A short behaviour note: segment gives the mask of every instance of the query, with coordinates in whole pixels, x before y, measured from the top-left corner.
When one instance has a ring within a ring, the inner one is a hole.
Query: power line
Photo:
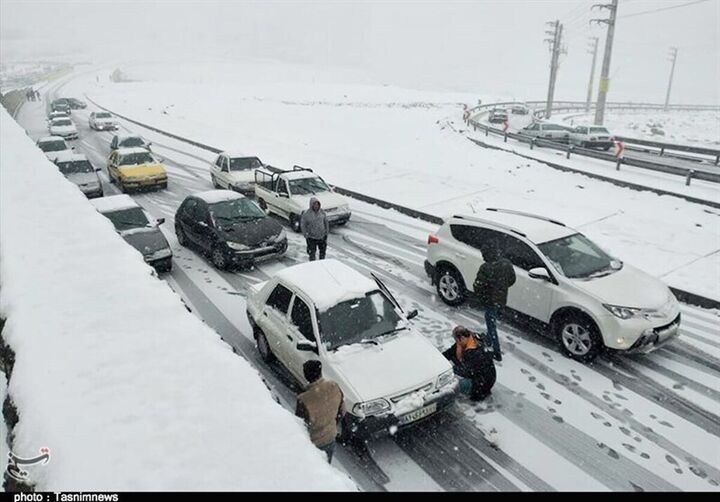
[[[682,4],[666,7],[659,8],[651,10],[643,11],[631,14],[617,17],[618,19],[623,18],[623,19],[642,15],[674,9],[692,5],[694,4],[703,3],[709,0],[695,0],[693,1]]]

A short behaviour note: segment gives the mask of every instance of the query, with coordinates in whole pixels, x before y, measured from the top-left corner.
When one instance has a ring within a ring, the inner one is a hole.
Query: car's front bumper
[[[349,220],[351,216],[351,212],[329,212],[331,213],[326,213],[329,224],[334,225],[344,224]]]
[[[102,186],[89,187],[82,187],[81,185],[80,189],[87,198],[93,198],[102,197],[104,194]]]
[[[166,251],[162,252],[155,253],[154,255],[148,255],[143,257],[146,263],[156,269],[157,272],[167,272],[171,270],[172,266],[172,253],[168,248]]]
[[[235,250],[228,248],[227,257],[232,264],[246,266],[258,262],[282,256],[287,250],[288,246],[287,239],[274,244],[261,247],[244,250]]]
[[[648,353],[660,347],[678,336],[681,317],[679,309],[675,307],[665,318],[655,319],[649,319],[642,317],[636,317],[629,319],[621,319],[609,314],[598,319],[598,326],[603,336],[604,343],[608,348],[628,353]]]
[[[96,124],[98,123],[94,124],[94,128],[97,130],[117,130],[119,125],[115,124]]]
[[[629,353],[649,353],[661,347],[675,338],[679,335],[679,328],[681,320],[681,314],[678,314],[672,322],[655,327],[650,327],[644,330],[641,335],[633,345],[626,351]]]
[[[350,413],[346,414],[343,421],[343,427],[349,427],[349,435],[357,439],[366,439],[373,436],[391,432],[393,428],[401,429],[411,426],[425,419],[435,415],[442,410],[449,406],[455,399],[457,388],[457,380],[454,385],[450,385],[431,394],[425,400],[421,407],[399,416],[392,413],[378,416],[373,416],[362,418]],[[403,422],[403,418],[433,405],[435,406],[434,411],[415,420],[407,422]]]

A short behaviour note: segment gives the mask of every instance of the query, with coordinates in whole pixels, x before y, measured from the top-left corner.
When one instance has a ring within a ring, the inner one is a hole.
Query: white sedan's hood
[[[301,205],[302,209],[309,209],[310,198],[316,198],[320,201],[321,209],[328,210],[349,204],[346,198],[334,192],[327,191],[325,192],[320,192],[314,195],[293,195],[293,198]]]
[[[66,178],[75,184],[79,186],[93,185],[94,186],[100,184],[100,181],[95,172],[91,172],[89,173],[74,173],[66,175]]]
[[[624,264],[622,269],[607,276],[586,280],[574,279],[573,283],[578,287],[593,295],[603,303],[614,305],[629,307],[657,309],[663,306],[668,302],[669,288],[658,279],[628,264]]]
[[[235,171],[228,173],[231,183],[250,184],[255,184],[255,170],[248,170],[246,171]]]
[[[436,379],[442,373],[452,368],[446,358],[421,335],[411,329],[401,332],[378,345],[368,344],[358,344],[342,347],[327,356],[327,362],[331,369],[328,373],[358,394],[354,397],[359,401],[367,401],[378,398],[393,396],[414,390]]]

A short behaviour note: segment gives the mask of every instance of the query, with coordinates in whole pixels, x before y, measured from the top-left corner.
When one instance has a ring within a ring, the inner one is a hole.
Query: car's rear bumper
[[[134,190],[146,189],[161,188],[167,188],[167,178],[163,179],[150,179],[146,180],[134,181],[121,180],[122,186],[127,189]]]

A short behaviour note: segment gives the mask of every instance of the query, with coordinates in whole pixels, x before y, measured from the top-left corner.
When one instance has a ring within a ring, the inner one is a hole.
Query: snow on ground
[[[622,259],[680,288],[720,300],[720,215],[717,211],[672,197],[625,189],[579,175],[558,172],[542,164],[507,153],[479,148],[447,125],[447,117],[459,117],[462,108],[452,103],[472,102],[468,95],[410,91],[377,85],[345,83],[353,76],[333,80],[325,75],[313,82],[314,74],[306,69],[267,64],[251,68],[205,63],[196,72],[187,64],[181,71],[174,66],[126,65],[122,69],[136,81],[122,84],[96,83],[93,73],[69,83],[63,91],[71,95],[86,94],[111,109],[166,130],[224,149],[241,150],[275,166],[288,168],[295,164],[312,167],[331,183],[440,216],[491,206],[511,208],[558,218],[579,229]],[[574,159],[575,165],[593,166],[596,160]],[[710,197],[713,189],[697,184]],[[633,173],[639,180],[650,174]]]
[[[29,468],[38,490],[353,490],[353,483],[328,465],[322,453],[311,444],[303,424],[275,402],[255,370],[197,318],[185,310],[178,296],[154,275],[138,254],[117,235],[110,222],[97,213],[75,186],[68,183],[5,111],[1,111],[0,194],[0,276],[2,280],[0,311],[7,322],[2,334],[17,356],[8,388],[21,417],[14,430],[13,452],[21,456],[33,456],[41,446],[50,448],[50,463]]]
[[[606,113],[605,120],[605,126],[614,134],[639,139],[714,148],[720,148],[720,112],[714,111],[651,111],[611,110]],[[555,117],[569,123],[578,124],[592,123],[594,115],[589,114],[567,113]]]

